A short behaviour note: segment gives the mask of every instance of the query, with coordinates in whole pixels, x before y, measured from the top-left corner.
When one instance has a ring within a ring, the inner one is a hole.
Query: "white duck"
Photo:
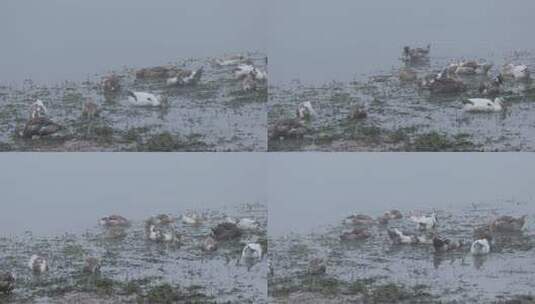
[[[306,101],[298,104],[296,111],[296,116],[301,119],[309,119],[317,115],[316,111],[314,110],[310,101]]]
[[[146,106],[153,107],[162,106],[166,103],[166,99],[164,97],[155,95],[151,93],[143,92],[138,92],[128,91],[128,101],[131,105],[136,106]]]
[[[512,78],[515,80],[519,80],[520,81],[529,79],[530,75],[530,73],[528,68],[525,64],[515,65],[511,63],[504,65],[504,66],[501,74],[505,77]]]
[[[40,99],[38,99],[33,103],[31,104],[30,109],[30,119],[33,119],[39,117],[46,116],[47,112],[47,109],[44,104]]]
[[[411,215],[410,220],[416,223],[419,230],[430,230],[435,228],[438,223],[438,218],[435,212],[434,211],[431,215],[427,216],[412,216]]]
[[[489,253],[490,251],[490,245],[487,239],[481,239],[477,240],[472,243],[470,251],[472,255],[484,255]]]
[[[33,272],[38,273],[42,273],[46,271],[48,271],[48,265],[47,261],[44,257],[37,255],[33,254],[35,255],[32,255],[28,263],[28,266]]]
[[[463,110],[467,112],[499,112],[503,111],[504,107],[502,98],[497,97],[493,100],[485,98],[471,98],[463,101],[464,106]]]
[[[242,259],[247,260],[252,260],[256,259],[260,260],[262,257],[262,248],[260,244],[256,243],[249,243],[243,248],[242,253]]]

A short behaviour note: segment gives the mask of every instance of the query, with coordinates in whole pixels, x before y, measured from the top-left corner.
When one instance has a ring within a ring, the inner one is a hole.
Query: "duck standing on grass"
[[[35,273],[43,273],[49,270],[47,261],[44,257],[37,255],[33,254],[35,255],[32,255],[28,263],[28,267]]]
[[[16,280],[14,274],[10,272],[0,272],[0,293],[6,294],[10,294],[13,290],[15,287],[15,282]]]

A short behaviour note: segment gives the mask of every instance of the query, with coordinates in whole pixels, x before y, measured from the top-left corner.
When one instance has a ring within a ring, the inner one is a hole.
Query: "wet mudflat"
[[[272,303],[483,303],[533,303],[535,299],[531,293],[535,288],[532,278],[535,270],[535,234],[533,230],[534,215],[531,202],[504,201],[497,203],[480,203],[466,204],[465,208],[442,208],[437,210],[439,221],[436,231],[443,237],[471,243],[474,227],[485,224],[499,215],[528,215],[523,232],[496,235],[490,254],[482,257],[476,257],[470,254],[469,246],[452,252],[435,253],[432,245],[393,245],[386,232],[387,227],[416,232],[415,223],[407,220],[408,214],[432,212],[434,210],[401,210],[404,216],[401,220],[392,220],[386,225],[372,225],[369,229],[371,235],[368,239],[351,241],[340,241],[341,233],[351,228],[339,221],[310,234],[298,233],[270,236],[270,257],[273,273],[269,279],[269,298]],[[324,259],[327,271],[323,274],[310,274],[310,260],[320,257]],[[372,216],[382,216],[382,211],[377,210],[377,214],[368,214]]]
[[[258,242],[267,250],[266,234],[267,210],[263,204],[246,204],[215,210],[189,210],[183,214],[194,212],[204,219],[200,225],[191,225],[181,222],[178,213],[176,226],[181,238],[178,244],[162,243],[147,240],[145,233],[145,219],[131,219],[132,224],[123,235],[110,234],[107,230],[97,226],[90,228],[84,233],[43,236],[38,231],[12,235],[3,235],[0,239],[0,268],[4,271],[12,271],[16,276],[16,287],[10,295],[0,295],[0,303],[133,303],[266,303],[267,261],[263,259],[254,263],[244,263],[240,258],[243,246],[249,242]],[[261,225],[258,230],[245,232],[239,240],[221,243],[216,251],[208,253],[201,250],[200,243],[217,224],[223,222],[227,216],[253,219]],[[32,254],[40,254],[49,260],[49,271],[35,275],[26,265]],[[86,274],[81,271],[86,256],[95,256],[101,259],[101,274]]]
[[[497,75],[505,62],[523,62],[533,71],[535,57],[532,52],[508,52],[503,54],[485,54],[484,58],[495,65],[488,76],[466,76],[460,77],[469,88],[466,92],[458,94],[434,94],[420,88],[416,82],[408,82],[399,80],[399,72],[404,64],[400,62],[390,70],[378,71],[355,81],[326,83],[322,85],[306,85],[297,81],[272,87],[270,91],[268,123],[270,129],[282,120],[295,117],[298,104],[309,100],[318,114],[305,124],[306,132],[299,138],[272,136],[269,140],[269,150],[274,151],[452,151],[535,151],[534,88],[532,82],[522,83],[511,81],[504,83],[502,96],[505,100],[506,108],[504,112],[488,113],[468,113],[463,111],[463,99],[482,97],[478,91],[479,85]],[[464,58],[454,58],[436,57],[430,56],[430,65],[415,67],[420,79],[428,75],[437,73],[450,63]],[[354,107],[366,111],[367,117],[355,119],[350,117]]]
[[[69,81],[52,85],[44,85],[28,80],[21,84],[0,83],[0,149],[18,151],[265,151],[267,146],[265,133],[267,121],[265,109],[267,97],[267,87],[261,84],[254,91],[242,91],[241,82],[235,79],[232,66],[221,67],[214,64],[214,58],[192,58],[169,63],[180,68],[190,69],[203,67],[204,72],[198,84],[184,87],[167,87],[165,80],[141,80],[135,78],[135,71],[141,67],[126,67],[121,70],[111,71],[120,77],[122,91],[114,96],[104,96],[101,84],[102,78],[111,73],[90,76],[86,81]],[[29,106],[37,99],[43,100],[48,110],[47,116],[55,122],[64,126],[63,130],[50,136],[37,139],[24,139],[19,135],[29,117]],[[153,108],[132,106],[127,103],[127,90],[150,92],[157,95],[167,96],[168,106]],[[92,119],[82,118],[83,101],[88,97],[92,97],[100,109],[98,115]],[[264,70],[266,69],[265,55],[255,52],[246,55],[254,64]]]

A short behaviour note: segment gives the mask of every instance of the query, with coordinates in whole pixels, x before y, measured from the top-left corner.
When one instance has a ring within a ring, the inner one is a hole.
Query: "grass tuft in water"
[[[474,150],[477,148],[476,145],[469,140],[470,135],[464,134],[458,134],[450,137],[446,134],[432,131],[434,132],[431,132],[420,135],[415,138],[412,144],[409,144],[409,150],[420,151],[459,151]]]

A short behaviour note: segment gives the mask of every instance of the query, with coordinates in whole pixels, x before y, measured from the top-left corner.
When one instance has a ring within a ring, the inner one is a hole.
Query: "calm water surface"
[[[227,53],[266,50],[266,13],[264,1],[255,0],[251,1],[243,0],[227,2],[206,0],[188,1],[159,0],[148,2],[139,0],[129,1],[89,1],[77,0],[27,1],[7,0],[0,3],[0,32],[3,48],[0,64],[0,84],[19,83],[28,77],[40,83],[55,83],[66,80],[83,80],[90,75],[118,69],[124,66],[145,66],[160,65],[180,58],[218,56]]]

